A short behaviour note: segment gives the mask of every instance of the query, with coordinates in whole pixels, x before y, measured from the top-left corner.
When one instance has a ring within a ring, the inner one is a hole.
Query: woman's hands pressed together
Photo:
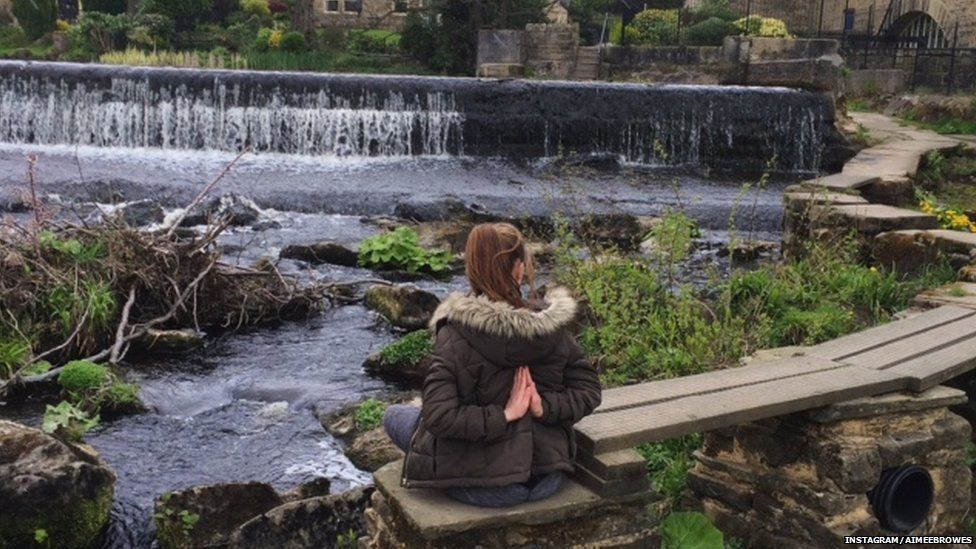
[[[511,422],[519,420],[527,413],[531,413],[534,418],[541,418],[544,412],[541,398],[532,379],[528,366],[517,367],[513,383],[513,387],[504,410],[506,421]]]

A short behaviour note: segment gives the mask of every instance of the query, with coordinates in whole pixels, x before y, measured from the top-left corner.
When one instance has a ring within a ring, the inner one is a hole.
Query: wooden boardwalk
[[[625,450],[637,445],[801,411],[852,399],[905,390],[921,392],[976,367],[976,309],[948,305],[902,320],[830,341],[808,349],[804,355],[755,365],[606,390],[601,408],[576,426],[581,452],[594,456]],[[584,457],[582,461],[598,462],[602,460]]]

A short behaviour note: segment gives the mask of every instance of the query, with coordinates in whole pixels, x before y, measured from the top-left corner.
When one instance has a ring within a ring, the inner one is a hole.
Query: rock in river
[[[283,498],[268,484],[255,482],[196,486],[183,491],[163,494],[156,502],[155,519],[158,538],[163,549],[191,547],[195,548],[224,546],[239,526],[254,517],[282,504]]]
[[[349,267],[356,266],[358,262],[358,252],[331,240],[326,240],[310,244],[289,245],[281,250],[279,257],[283,259],[294,259],[315,264],[326,263]]]
[[[335,547],[339,538],[351,532],[365,532],[363,513],[372,493],[373,488],[359,488],[339,494],[305,499],[284,504],[253,518],[241,526],[233,536],[229,547],[243,549],[294,549]]]
[[[95,546],[102,530],[108,522],[114,494],[115,475],[92,449],[86,447],[66,444],[38,430],[0,419],[0,549],[11,549],[36,546],[35,535],[40,529],[47,533],[48,547],[69,548],[85,548]]]
[[[364,301],[366,306],[382,315],[393,325],[408,330],[416,330],[425,328],[440,301],[435,295],[410,284],[396,285],[377,284],[366,289]]]

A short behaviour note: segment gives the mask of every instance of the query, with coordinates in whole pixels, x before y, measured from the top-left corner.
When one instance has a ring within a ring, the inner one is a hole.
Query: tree
[[[212,7],[212,0],[145,0],[142,9],[142,13],[163,15],[173,19],[178,31],[191,30],[197,21],[208,15]]]
[[[57,9],[56,0],[13,0],[13,13],[27,37],[32,40],[36,40],[45,34],[54,30],[57,18]]]

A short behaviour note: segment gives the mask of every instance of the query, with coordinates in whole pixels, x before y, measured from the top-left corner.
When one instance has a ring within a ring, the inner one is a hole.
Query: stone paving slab
[[[846,224],[862,232],[869,233],[874,233],[907,229],[937,229],[939,225],[938,219],[934,216],[917,211],[879,204],[863,204],[859,205],[840,205],[824,207],[826,211],[816,212],[824,214],[833,221]]]
[[[877,396],[860,398],[833,404],[825,407],[807,411],[806,417],[820,423],[830,423],[840,420],[861,418],[888,414],[896,412],[916,411],[931,408],[953,406],[965,403],[969,400],[964,391],[944,386],[937,386],[921,393],[900,392]]]
[[[463,504],[449,498],[438,490],[408,489],[399,485],[403,461],[386,464],[373,474],[376,486],[387,499],[390,505],[396,508],[424,539],[436,539],[449,534],[478,529],[503,527],[514,524],[543,524],[574,517],[586,515],[589,510],[606,505],[608,501],[635,501],[653,496],[648,492],[616,499],[601,497],[574,480],[570,480],[552,497],[546,500],[526,503],[509,508],[499,509],[483,508]]]
[[[922,307],[937,307],[945,305],[954,305],[971,309],[976,309],[976,283],[960,282],[956,282],[934,289],[923,292],[914,298],[913,304]]]
[[[805,181],[800,184],[806,186],[821,187],[836,191],[849,191],[871,185],[878,182],[879,177],[875,175],[863,175],[848,173],[838,173]]]
[[[801,202],[810,204],[825,205],[844,205],[867,204],[869,203],[866,199],[858,195],[839,192],[828,191],[821,189],[819,190],[797,190],[784,193],[784,201],[787,203]]]

